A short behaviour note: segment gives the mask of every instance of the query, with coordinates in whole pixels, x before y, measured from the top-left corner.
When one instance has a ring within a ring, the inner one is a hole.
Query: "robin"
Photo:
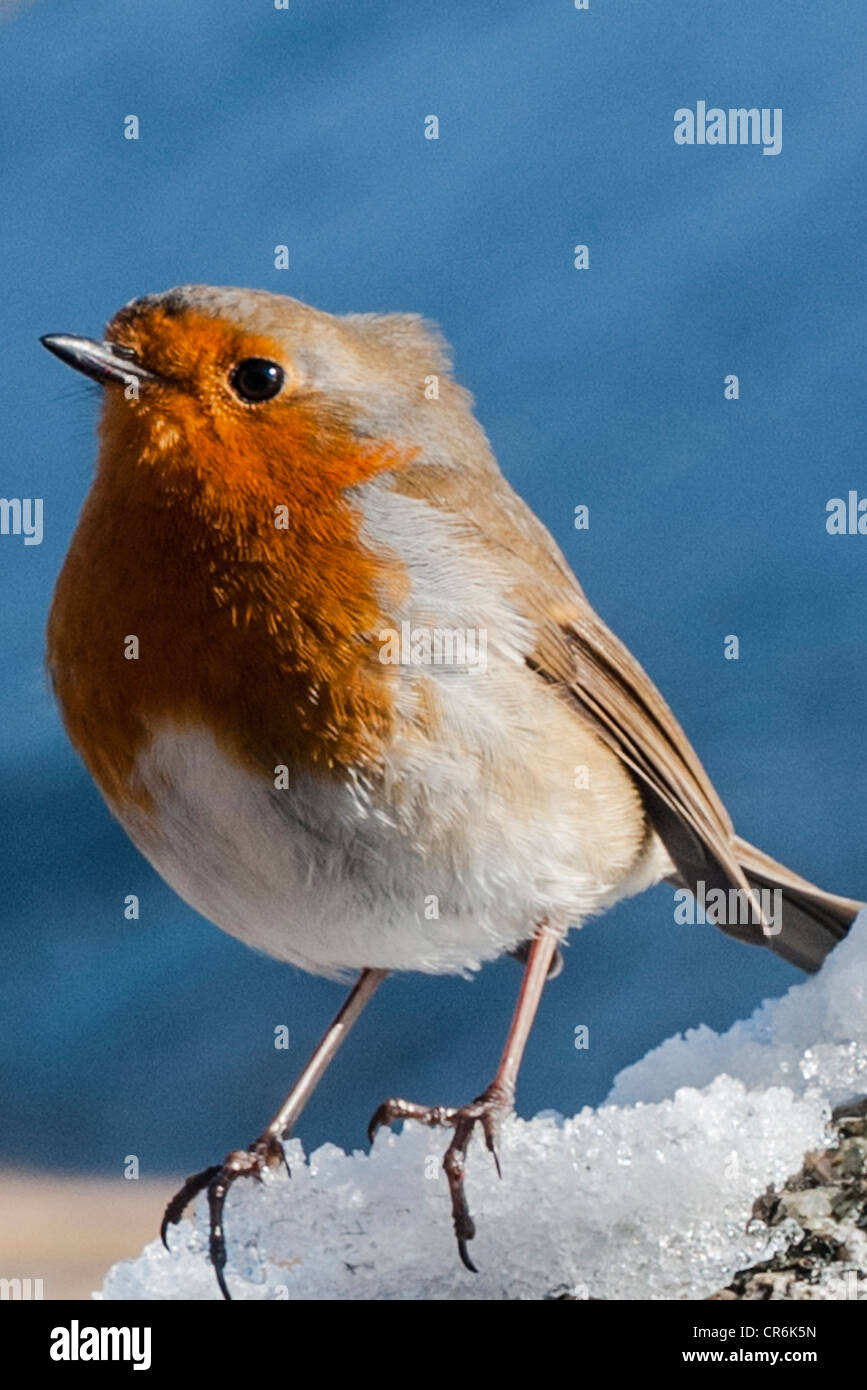
[[[523,984],[495,1079],[471,1104],[451,1108],[388,1099],[373,1115],[370,1132],[401,1117],[454,1131],[444,1157],[459,1253],[468,1269],[474,1228],[464,1192],[464,1155],[477,1126],[494,1158],[498,1122],[513,1102],[518,1069],[541,994],[568,928],[663,879],[720,906],[720,929],[815,971],[863,904],[819,890],[740,838],[681,728],[641,666],[595,614],[551,536],[504,479],[436,330],[415,315],[328,314],[281,295],[244,289],[186,286],[132,301],[112,318],[103,341],[54,334],[41,340],[54,355],[105,386],[98,469],[56,587],[48,627],[48,662],[67,731],[116,817],[143,854],[180,896],[222,929],[277,958],[330,977],[359,971],[346,1001],[281,1108],[256,1142],[187,1180],[164,1214],[163,1239],[197,1192],[208,1189],[211,1257],[223,1296],[228,1297],[223,1211],[230,1184],[283,1162],[282,1143],[359,1012],[391,970],[467,973],[506,952],[524,962]]]

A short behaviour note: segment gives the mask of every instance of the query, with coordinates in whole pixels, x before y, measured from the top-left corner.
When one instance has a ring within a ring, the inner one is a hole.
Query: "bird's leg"
[[[500,1170],[496,1141],[500,1120],[512,1109],[518,1072],[548,973],[557,952],[559,934],[544,923],[530,945],[520,994],[494,1080],[472,1103],[462,1107],[425,1106],[399,1099],[387,1100],[378,1108],[369,1125],[371,1143],[378,1129],[398,1119],[411,1119],[429,1126],[450,1126],[455,1131],[445,1153],[443,1167],[448,1179],[454,1226],[460,1258],[468,1270],[478,1272],[468,1254],[468,1242],[475,1236],[475,1224],[469,1211],[464,1188],[465,1157],[470,1138],[477,1124],[481,1126],[487,1148],[492,1155],[499,1176]]]
[[[257,1140],[247,1149],[230,1153],[222,1165],[212,1166],[189,1178],[167,1206],[161,1227],[161,1235],[166,1248],[168,1226],[179,1222],[188,1204],[202,1191],[207,1189],[210,1221],[209,1253],[223,1298],[230,1299],[225,1277],[226,1245],[223,1227],[223,1211],[228,1190],[236,1179],[243,1176],[253,1176],[260,1180],[264,1170],[286,1161],[282,1145],[342,1042],[364,1007],[389,972],[381,969],[366,969],[361,974],[301,1073],[283,1105]]]

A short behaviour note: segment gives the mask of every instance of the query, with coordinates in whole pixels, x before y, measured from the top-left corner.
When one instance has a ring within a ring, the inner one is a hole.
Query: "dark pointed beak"
[[[101,342],[65,334],[42,335],[40,342],[62,361],[100,383],[114,382],[123,385],[129,385],[131,380],[139,382],[157,381],[157,376],[142,367],[131,348],[105,341]]]

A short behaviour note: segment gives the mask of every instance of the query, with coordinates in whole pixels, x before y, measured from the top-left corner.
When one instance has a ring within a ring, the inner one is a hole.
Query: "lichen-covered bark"
[[[788,1179],[779,1193],[770,1188],[754,1204],[753,1217],[783,1238],[783,1243],[771,1259],[737,1273],[727,1287],[711,1296],[715,1299],[769,1300],[856,1299],[867,1301],[867,1098],[838,1107],[831,1118],[835,1141],[827,1148],[807,1153],[800,1171]]]

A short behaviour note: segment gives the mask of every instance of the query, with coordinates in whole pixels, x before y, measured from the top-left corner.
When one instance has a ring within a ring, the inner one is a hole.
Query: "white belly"
[[[575,766],[589,760],[598,746],[541,682],[531,677],[527,700],[512,700],[509,729],[499,720],[485,728],[484,710],[469,710],[467,720],[449,719],[448,737],[433,750],[412,726],[391,753],[385,782],[367,787],[358,779],[320,781],[303,772],[284,791],[225,758],[209,733],[166,729],[157,734],[136,768],[154,803],[154,814],[114,808],[134,842],[180,896],[225,931],[278,958],[325,975],[369,966],[443,973],[469,971],[525,941],[543,917],[564,929],[609,904],[660,879],[669,863],[656,837],[647,834],[633,785],[613,757],[594,769],[591,788],[575,789]],[[466,690],[454,696],[465,710]]]

